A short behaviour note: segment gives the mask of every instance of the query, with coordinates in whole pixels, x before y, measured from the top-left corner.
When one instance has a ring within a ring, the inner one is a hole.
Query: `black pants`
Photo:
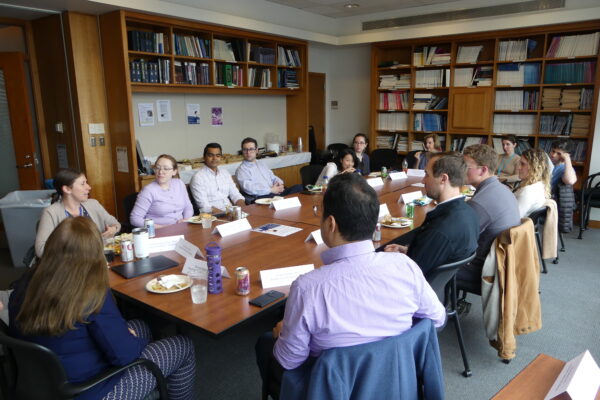
[[[278,399],[281,386],[282,377],[284,369],[275,358],[273,355],[273,350],[276,340],[273,336],[272,332],[266,332],[259,337],[255,346],[257,364],[259,369],[263,384],[263,393],[270,394],[273,398]]]

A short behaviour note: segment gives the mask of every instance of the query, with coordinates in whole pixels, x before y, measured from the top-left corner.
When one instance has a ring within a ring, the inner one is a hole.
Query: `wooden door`
[[[488,133],[490,130],[490,116],[492,113],[492,89],[487,86],[482,88],[455,88],[451,89],[450,110],[450,117],[448,123],[448,132],[473,133]]]
[[[26,75],[24,55],[18,52],[0,53],[0,70],[3,77],[3,86],[0,90],[7,104],[8,114],[12,135],[15,159],[15,168],[21,190],[33,190],[41,188],[41,181],[39,171],[39,163],[35,148],[32,117]],[[7,172],[14,174],[14,170]]]
[[[326,75],[322,73],[317,73],[309,72],[309,125],[314,127],[317,149],[325,149],[325,82]]]

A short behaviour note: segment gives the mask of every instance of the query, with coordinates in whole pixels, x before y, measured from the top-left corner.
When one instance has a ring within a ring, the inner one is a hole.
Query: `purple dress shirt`
[[[318,356],[322,351],[330,348],[351,346],[380,340],[384,338],[398,335],[412,327],[412,317],[432,319],[436,327],[443,325],[446,317],[445,309],[425,279],[419,266],[402,253],[375,252],[371,240],[338,246],[327,250],[320,255],[325,265],[298,278],[292,284],[286,306],[283,327],[274,349],[275,357],[285,369],[293,369],[300,365],[310,356]]]
[[[139,227],[143,227],[145,218],[150,218],[154,220],[155,224],[164,225],[169,225],[174,224],[178,221],[193,216],[193,208],[185,185],[180,179],[174,178],[170,180],[170,188],[164,191],[156,181],[154,181],[143,188],[138,195],[135,205],[130,216],[130,223],[134,226]]]

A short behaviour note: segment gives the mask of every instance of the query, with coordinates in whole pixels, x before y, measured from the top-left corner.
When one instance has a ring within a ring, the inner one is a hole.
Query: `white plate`
[[[181,291],[186,289],[190,287],[192,283],[192,281],[190,277],[186,275],[178,275],[176,276],[181,277],[186,281],[181,286],[175,289],[171,289],[157,290],[153,288],[153,285],[157,283],[157,278],[155,278],[149,281],[146,285],[146,289],[151,292],[160,294],[173,293]]]
[[[390,224],[386,224],[382,223],[382,226],[390,228],[395,228],[397,229],[409,227],[412,223],[412,220],[405,218],[392,218],[392,223]]]
[[[284,198],[280,196],[276,196],[272,198],[261,198],[256,200],[255,202],[256,204],[265,205],[269,205],[273,202],[276,201],[281,200]]]
[[[202,224],[202,219],[198,216],[193,216],[186,221],[193,224]],[[211,221],[215,221],[217,219],[215,216],[211,216]]]

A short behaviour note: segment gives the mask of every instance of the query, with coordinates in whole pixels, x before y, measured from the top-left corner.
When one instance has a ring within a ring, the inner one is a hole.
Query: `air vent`
[[[565,0],[534,0],[517,3],[455,11],[431,14],[372,21],[363,22],[362,29],[364,31],[389,28],[398,28],[413,25],[417,25],[441,22],[479,18],[546,10],[560,8],[564,8],[565,4]]]

